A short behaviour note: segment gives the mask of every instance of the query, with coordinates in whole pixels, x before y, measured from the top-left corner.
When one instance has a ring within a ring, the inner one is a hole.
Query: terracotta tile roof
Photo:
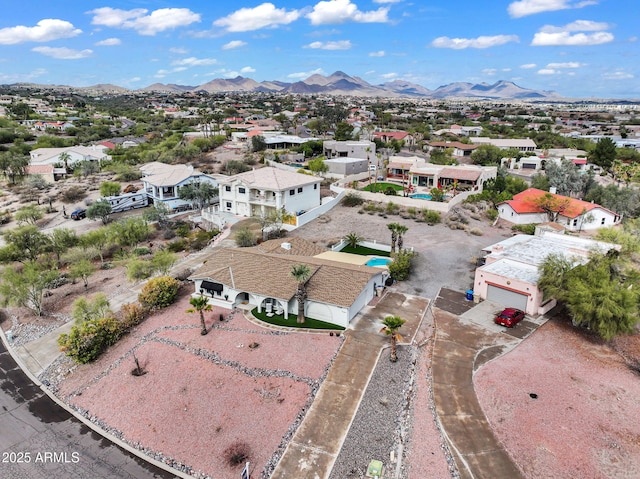
[[[568,197],[533,188],[528,189],[515,195],[512,200],[508,200],[504,202],[510,206],[517,214],[540,213],[544,211],[535,203],[538,199],[548,194],[561,201],[568,200],[570,204],[561,215],[570,218],[575,218],[586,212],[599,208],[606,209],[597,204]]]
[[[407,132],[401,131],[396,131],[390,132],[386,131],[388,132],[374,132],[374,138],[389,138],[393,139],[400,140],[404,139],[408,134]]]
[[[474,144],[468,144],[460,142],[455,141],[448,142],[444,141],[435,141],[433,142],[429,142],[429,145],[433,147],[448,148],[456,148],[462,150],[475,150],[480,145]]]
[[[219,248],[206,257],[206,263],[193,274],[190,279],[206,279],[224,284],[235,289],[288,301],[295,296],[297,284],[290,273],[293,265],[300,264],[308,265],[312,274],[307,286],[308,299],[315,301],[349,308],[356,300],[373,276],[380,274],[380,269],[364,266],[341,263],[310,257],[262,253],[254,248]]]
[[[53,173],[54,171],[54,165],[52,164],[44,164],[40,165],[27,165],[26,169],[26,173],[29,174],[44,174]]]
[[[324,252],[328,251],[328,249],[311,242],[302,238],[293,236],[295,237],[291,237],[269,240],[264,242],[259,245],[252,248],[263,253],[286,255],[305,256],[315,256]],[[287,250],[282,244],[287,244],[291,247]]]
[[[182,165],[171,165],[158,162],[153,162],[141,166],[140,169],[144,175],[142,180],[150,184],[158,187],[169,186],[174,186],[179,184],[193,175],[200,174],[192,166]]]
[[[443,168],[439,175],[440,178],[447,178],[461,180],[471,181],[475,181],[481,176],[482,172],[479,170],[474,170],[463,168],[450,168]]]

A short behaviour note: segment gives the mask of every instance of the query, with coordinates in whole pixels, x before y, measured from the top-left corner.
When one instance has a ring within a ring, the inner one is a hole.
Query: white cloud
[[[171,65],[176,65],[188,67],[201,66],[210,65],[214,65],[219,62],[215,59],[211,58],[207,58],[201,59],[194,57],[191,57],[183,59],[174,61]]]
[[[121,44],[122,43],[120,39],[116,38],[109,38],[104,40],[96,42],[94,45],[99,46],[116,46]]]
[[[247,45],[247,43],[243,41],[237,40],[233,40],[235,41],[231,41],[224,45],[222,47],[223,50],[229,50],[239,48],[243,46]]]
[[[169,49],[169,52],[176,54],[187,54],[188,52],[189,51],[185,48],[179,47],[173,47]]]
[[[546,68],[550,68],[554,69],[559,68],[564,68],[573,69],[583,67],[588,65],[577,62],[564,62],[562,63],[551,63],[547,64]]]
[[[0,83],[7,83],[30,82],[50,73],[45,69],[40,68],[25,74],[8,74],[0,72]]]
[[[584,0],[580,1],[568,0],[520,0],[511,3],[508,7],[507,10],[510,16],[514,18],[518,18],[538,13],[568,9],[575,9],[597,4],[598,2],[594,0]]]
[[[244,74],[251,73],[257,72],[256,71],[256,69],[250,66],[246,66],[241,69],[240,72]]]
[[[305,79],[315,74],[326,75],[326,73],[321,69],[323,68],[319,68],[308,72],[298,72],[287,75],[287,79],[288,78],[296,80]]]
[[[431,46],[438,48],[462,49],[471,48],[482,49],[502,45],[511,42],[519,42],[519,39],[517,35],[497,35],[493,36],[482,36],[470,39],[462,38],[439,37],[432,41]]]
[[[359,8],[349,0],[330,0],[317,2],[312,11],[306,15],[313,25],[338,24],[347,22],[368,23],[384,23],[388,22],[388,17],[389,7],[381,7],[375,11],[363,12],[357,9]]]
[[[597,22],[586,20],[577,20],[566,25],[559,27],[551,25],[546,25],[539,29],[540,32],[550,33],[569,32],[600,31],[611,29],[611,25],[605,22]]]
[[[93,53],[93,51],[89,49],[81,50],[81,51],[63,47],[56,48],[52,47],[43,46],[33,48],[32,51],[37,52],[50,57],[58,59],[67,60],[71,60],[82,59],[91,56]]]
[[[532,69],[537,67],[538,66],[534,63],[528,63],[530,64],[526,64],[520,65],[520,68],[525,69]]]
[[[166,8],[154,10],[149,15],[147,9],[120,10],[109,7],[103,7],[86,12],[94,15],[91,23],[95,25],[100,25],[114,28],[129,29],[133,29],[142,35],[153,36],[159,32],[189,25],[196,22],[200,22],[200,14],[197,14],[186,8]]]
[[[489,76],[493,76],[497,73],[497,69],[495,68],[486,68],[482,70],[482,72],[483,74]]]
[[[227,16],[214,21],[212,25],[224,28],[230,32],[238,32],[251,31],[266,28],[274,28],[280,25],[287,25],[297,20],[302,13],[298,10],[287,11],[283,8],[278,10],[272,3],[265,3],[253,8],[242,8]]]
[[[615,71],[613,72],[608,72],[602,75],[603,78],[609,80],[623,80],[630,79],[634,78],[634,75],[630,73],[621,71]]]
[[[381,51],[371,52],[370,51],[369,56],[372,57],[384,57],[386,54],[384,50],[379,50]]]
[[[380,76],[385,80],[392,80],[398,77],[398,73],[394,72],[390,72],[390,73],[381,74]]]
[[[54,19],[43,19],[37,23],[37,25],[32,27],[22,26],[9,27],[0,29],[0,44],[5,45],[16,44],[26,42],[46,42],[63,38],[70,38],[81,34],[82,30],[74,28],[73,24],[64,20]]]
[[[353,46],[349,40],[343,40],[341,41],[333,41],[323,42],[317,41],[307,45],[303,48],[319,49],[326,50],[348,50]]]
[[[595,45],[608,43],[614,40],[613,34],[606,32],[598,32],[590,34],[582,33],[578,33],[573,35],[569,32],[548,33],[544,32],[537,32],[534,36],[530,46],[578,46]]]
[[[559,74],[560,72],[556,70],[545,68],[544,69],[540,69],[537,73],[541,75],[550,75]]]

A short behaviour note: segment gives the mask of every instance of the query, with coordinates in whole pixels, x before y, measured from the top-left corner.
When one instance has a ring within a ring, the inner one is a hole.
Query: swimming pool
[[[384,267],[388,265],[392,260],[391,258],[381,257],[372,257],[372,258],[368,260],[365,264],[365,265],[375,267]]]
[[[416,199],[431,200],[432,198],[432,196],[428,194],[412,194],[414,195],[410,195],[410,198]]]

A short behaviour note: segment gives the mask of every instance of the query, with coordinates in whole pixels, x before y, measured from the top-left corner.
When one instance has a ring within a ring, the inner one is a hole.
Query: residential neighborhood
[[[125,90],[3,85],[0,89],[0,258],[1,338],[6,349],[37,387],[104,441],[123,448],[169,477],[327,478],[562,477],[621,477],[640,468],[637,370],[640,363],[639,306],[640,129],[637,103],[534,99],[446,98],[260,91]],[[0,462],[0,477],[27,477],[17,464],[5,470]],[[566,451],[566,442],[587,444],[576,459]],[[1,436],[5,455],[20,445]]]

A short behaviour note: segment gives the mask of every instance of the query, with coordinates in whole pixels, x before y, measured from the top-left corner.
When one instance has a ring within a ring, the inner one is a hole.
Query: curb
[[[169,466],[157,460],[150,457],[116,437],[105,431],[71,408],[50,391],[47,387],[42,384],[24,364],[19,356],[14,353],[13,349],[7,339],[4,331],[0,327],[0,338],[9,353],[20,368],[30,379],[35,384],[53,401],[83,424],[110,442],[132,454],[146,462],[166,471],[175,476],[185,479],[191,479],[196,476],[190,475]]]

